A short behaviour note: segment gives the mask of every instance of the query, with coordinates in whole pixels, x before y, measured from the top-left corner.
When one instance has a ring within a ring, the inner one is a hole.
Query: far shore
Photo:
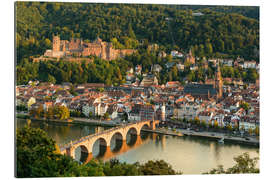
[[[24,119],[28,119],[36,121],[50,122],[66,124],[74,124],[87,125],[91,125],[104,126],[115,127],[116,125],[107,121],[96,120],[92,119],[84,118],[79,118],[71,117],[70,119],[64,120],[53,119],[35,118],[28,116],[30,115],[20,114],[16,114],[16,118]]]
[[[169,130],[165,130],[162,128],[157,128],[156,130],[144,129],[143,131],[151,132],[161,134],[175,136],[191,136],[205,138],[219,140],[223,138],[224,138],[224,143],[229,142],[237,143],[255,146],[259,147],[260,144],[258,139],[255,138],[247,139],[239,137],[233,137],[222,133],[208,132],[198,132],[190,130],[182,129],[178,129],[175,131]],[[28,116],[30,115],[24,114],[16,114],[16,118],[25,119],[30,119],[36,121],[51,122],[55,123],[68,124],[91,125],[101,126],[110,127],[115,127],[116,125],[117,124],[110,122],[112,121],[100,120],[85,118],[81,118],[71,117],[71,118],[67,120],[47,119],[39,119]]]

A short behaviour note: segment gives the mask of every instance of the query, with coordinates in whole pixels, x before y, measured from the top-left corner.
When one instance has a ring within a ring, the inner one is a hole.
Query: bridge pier
[[[92,151],[90,154],[89,152],[86,160],[84,163],[85,164],[86,164],[91,161],[92,158],[93,160],[93,156]]]
[[[71,157],[71,158],[75,159],[75,149],[72,145],[70,148],[69,146],[66,150],[66,155]]]

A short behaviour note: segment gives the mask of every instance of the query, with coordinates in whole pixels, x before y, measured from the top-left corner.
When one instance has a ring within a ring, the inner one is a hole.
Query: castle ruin
[[[53,36],[53,45],[52,49],[47,50],[44,54],[45,57],[53,57],[57,58],[74,56],[79,57],[96,56],[102,59],[108,60],[112,60],[117,58],[119,57],[123,57],[127,55],[129,55],[135,52],[137,50],[131,49],[114,49],[111,42],[106,42],[102,41],[99,37],[94,41],[90,43],[85,42],[84,43],[82,39],[75,38],[71,38],[70,41],[66,40],[61,40],[59,36]]]

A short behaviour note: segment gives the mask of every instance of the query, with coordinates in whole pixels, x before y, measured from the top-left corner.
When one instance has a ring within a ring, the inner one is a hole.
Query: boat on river
[[[218,143],[223,144],[224,144],[224,137],[222,137],[219,141],[218,139]]]

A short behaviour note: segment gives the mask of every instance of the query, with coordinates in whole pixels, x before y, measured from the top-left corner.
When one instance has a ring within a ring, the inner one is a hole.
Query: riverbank
[[[24,114],[16,114],[16,118],[27,119],[33,120],[36,121],[48,122],[64,124],[72,124],[83,125],[98,126],[113,127],[117,126],[116,125],[112,123],[107,121],[103,121],[91,119],[83,118],[74,118],[67,120],[48,119],[35,118],[28,116],[30,115]]]
[[[154,133],[166,135],[175,136],[183,136],[185,135],[180,132],[175,132],[167,130],[168,131],[161,129],[152,130],[150,129],[142,129],[142,131]]]
[[[174,131],[170,130],[168,130],[161,128],[159,128],[155,130],[151,130],[145,129],[142,131],[150,132],[167,135],[176,136],[191,136],[204,138],[213,139],[217,141],[221,139],[223,139],[223,141],[224,143],[229,142],[242,144],[246,145],[250,145],[254,146],[259,147],[260,144],[258,139],[256,138],[250,138],[246,139],[241,137],[237,137],[229,136],[225,134],[221,133],[209,132],[199,132],[188,130],[182,129],[178,129]]]
[[[190,130],[182,129],[176,129],[175,131],[162,128],[157,128],[156,130],[144,129],[143,130],[143,131],[161,134],[173,136],[191,136],[205,138],[217,140],[224,139],[224,143],[229,142],[242,144],[246,145],[250,145],[254,146],[259,147],[259,140],[255,138],[251,138],[251,137],[247,139],[240,137],[235,137],[227,135],[222,133],[212,132],[198,132]],[[31,118],[26,114],[16,114],[17,119],[18,118],[36,120],[34,121],[50,122],[64,124],[75,124],[80,125],[97,126],[110,127],[114,127],[117,125],[110,121],[104,121],[92,119],[84,118],[72,118],[72,120],[71,121],[67,120],[45,119],[41,119]]]

